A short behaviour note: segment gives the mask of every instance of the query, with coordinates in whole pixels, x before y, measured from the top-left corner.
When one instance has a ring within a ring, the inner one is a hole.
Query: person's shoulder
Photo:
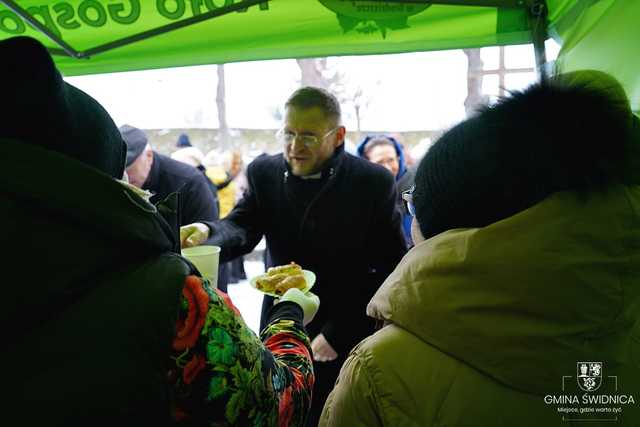
[[[377,331],[360,342],[352,351],[357,354],[367,368],[373,371],[387,371],[392,370],[397,362],[397,352],[414,351],[414,354],[421,354],[433,360],[438,358],[433,353],[437,353],[438,351],[415,334],[394,324],[389,324]],[[417,361],[415,357],[409,357],[406,362],[418,365]]]
[[[346,169],[347,174],[353,179],[361,179],[370,185],[377,187],[384,188],[393,187],[395,183],[394,177],[383,167],[362,158],[354,156],[345,152],[342,166]]]
[[[371,162],[363,158],[359,157],[353,155],[348,153],[344,153],[344,158],[343,163],[344,167],[348,168],[352,173],[356,173],[365,175],[370,176],[392,177],[390,173],[383,167],[377,164]]]
[[[261,174],[261,175],[274,173],[280,172],[285,169],[283,156],[282,153],[271,155],[267,154],[263,154],[255,158],[247,167],[247,176],[255,176],[255,174]]]
[[[407,190],[413,186],[415,177],[415,171],[412,169],[407,169],[403,175],[398,179],[397,183],[398,189],[399,191],[403,191]]]
[[[409,179],[413,180],[416,174],[417,170],[417,165],[412,165],[414,166],[407,167],[403,177],[405,176]]]
[[[203,175],[200,171],[194,167],[154,151],[154,157],[160,164],[161,173],[164,173],[188,180],[195,179],[199,179],[199,175]]]

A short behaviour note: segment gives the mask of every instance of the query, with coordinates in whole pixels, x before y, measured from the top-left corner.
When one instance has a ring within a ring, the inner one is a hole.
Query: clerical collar
[[[344,144],[339,145],[341,146],[336,147],[335,151],[332,156],[329,160],[324,166],[322,170],[315,174],[304,176],[295,176],[296,178],[304,180],[316,180],[325,178],[333,176],[337,167],[341,159],[344,155]],[[291,170],[289,163],[285,160],[283,155],[283,161],[285,164],[286,169],[285,174],[285,182],[288,176],[292,175]]]
[[[318,173],[310,175],[304,176],[303,176],[298,177],[304,180],[312,180],[321,179],[322,177],[322,172],[318,172]]]

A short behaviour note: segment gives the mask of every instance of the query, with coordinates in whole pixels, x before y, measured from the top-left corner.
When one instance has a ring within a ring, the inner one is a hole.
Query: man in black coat
[[[335,97],[322,89],[307,87],[295,91],[286,103],[284,128],[277,134],[283,145],[283,154],[258,157],[247,169],[248,189],[243,198],[226,218],[219,221],[210,221],[181,228],[181,238],[186,245],[200,243],[205,240],[222,247],[221,260],[228,260],[251,251],[265,235],[271,265],[282,265],[293,261],[316,273],[317,279],[313,290],[322,300],[316,319],[307,326],[312,344],[316,375],[312,409],[307,425],[316,425],[327,395],[332,388],[342,363],[353,345],[373,331],[373,326],[365,315],[366,304],[387,275],[393,270],[406,251],[402,233],[400,212],[396,208],[396,191],[393,177],[382,167],[344,152],[345,127],[341,125],[340,107]],[[273,303],[273,298],[264,296],[261,326],[264,326],[265,313]]]
[[[194,167],[170,158],[154,151],[149,143],[146,134],[142,130],[129,125],[122,125],[119,130],[127,146],[126,169],[129,182],[137,187],[151,192],[150,202],[155,205],[167,198],[172,193],[179,193],[179,207],[180,217],[178,226],[204,221],[213,221],[219,219],[219,214],[216,189],[204,174]],[[220,262],[221,268],[218,277],[218,289],[227,292],[227,275]]]

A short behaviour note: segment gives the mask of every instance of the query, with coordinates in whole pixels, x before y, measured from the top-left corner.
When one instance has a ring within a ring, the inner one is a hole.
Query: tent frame
[[[215,18],[253,6],[258,5],[263,7],[273,0],[246,0],[226,6],[195,16],[123,38],[81,51],[74,48],[50,30],[14,0],[0,0],[0,4],[3,4],[56,44],[60,48],[49,49],[52,55],[66,55],[78,59],[87,59],[93,56],[159,35]],[[544,41],[548,38],[547,23],[547,14],[548,10],[546,0],[365,0],[372,2],[468,6],[507,8],[526,8],[534,49],[537,71],[541,80],[546,79],[546,54]]]

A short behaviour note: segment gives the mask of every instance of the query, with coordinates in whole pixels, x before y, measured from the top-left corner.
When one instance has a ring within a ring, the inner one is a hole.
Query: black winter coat
[[[338,353],[345,353],[356,343],[370,333],[373,328],[365,313],[366,304],[385,278],[395,267],[406,251],[400,223],[400,214],[395,208],[397,195],[393,178],[384,168],[348,154],[340,147],[324,169],[320,180],[305,180],[292,175],[282,155],[261,156],[249,165],[247,171],[248,189],[243,198],[224,220],[208,223],[212,231],[211,243],[222,247],[221,260],[228,260],[251,251],[265,235],[271,265],[280,265],[295,261],[304,268],[315,272],[317,277],[313,290],[321,299],[320,308],[315,320],[306,326],[312,338],[321,332]],[[264,297],[262,323],[264,324],[266,310],[272,305],[272,297]]]
[[[195,273],[195,267],[178,255],[179,243],[176,216],[179,210],[175,194],[156,206],[145,202],[130,189],[99,171],[58,153],[28,144],[0,138],[0,166],[3,172],[0,181],[0,219],[5,227],[0,240],[6,250],[3,256],[3,297],[0,301],[0,320],[5,327],[0,352],[0,361],[5,368],[3,375],[5,414],[19,425],[76,426],[104,425],[119,426],[174,426],[171,414],[176,391],[166,375],[176,362],[171,358],[182,291],[187,275]],[[303,312],[291,302],[273,307],[269,320],[288,319],[300,324]],[[264,353],[273,364],[274,358],[259,345],[256,338],[255,354]],[[263,384],[261,377],[250,379]]]
[[[154,151],[154,160],[148,177],[143,185],[143,189],[151,191],[153,195],[150,200],[153,204],[159,203],[172,193],[180,192],[180,226],[204,220],[215,220],[219,218],[217,191],[202,172],[191,166],[158,153]]]
[[[7,413],[21,425],[77,426],[84,425],[165,425],[170,419],[170,401],[165,379],[182,288],[190,267],[177,253],[179,246],[176,229],[172,229],[156,210],[118,182],[88,166],[54,152],[23,143],[0,140],[0,163],[2,167],[0,215],[4,229],[3,293],[0,318],[6,327],[0,352],[3,366],[7,367],[3,375],[3,385],[10,391],[5,400]]]
[[[178,224],[173,225],[181,226],[197,222],[218,220],[219,216],[219,205],[217,197],[217,189],[201,170],[158,153],[154,151],[154,160],[148,177],[143,185],[143,189],[151,191],[153,195],[150,200],[152,204],[157,204],[164,200],[171,194],[178,192],[179,210]],[[229,267],[225,264],[220,262],[217,283],[219,289],[226,292],[229,279]]]

